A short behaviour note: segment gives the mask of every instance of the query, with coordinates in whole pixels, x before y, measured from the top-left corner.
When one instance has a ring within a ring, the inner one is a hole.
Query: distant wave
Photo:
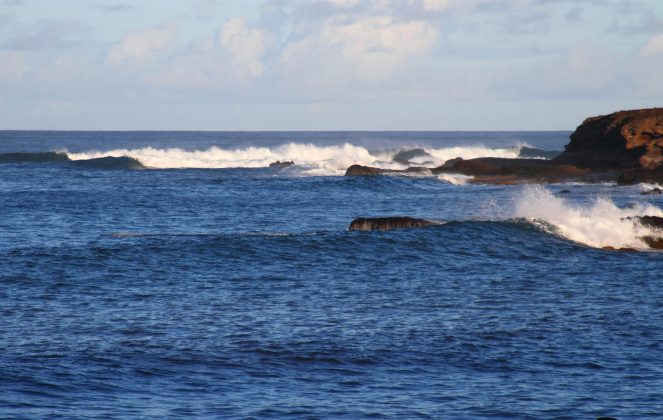
[[[87,159],[72,160],[68,154],[63,152],[20,152],[18,153],[10,153],[0,154],[0,164],[42,163],[68,164],[76,167],[80,167],[111,170],[116,169],[144,169],[145,167],[136,159],[125,156],[109,156]]]
[[[356,164],[372,166],[388,169],[403,169],[411,165],[439,166],[450,159],[458,157],[466,159],[482,157],[492,157],[515,158],[521,157],[521,151],[527,149],[527,145],[517,145],[505,148],[491,148],[483,146],[462,146],[443,148],[420,148],[414,147],[377,151],[348,143],[336,146],[320,146],[312,144],[291,143],[275,147],[249,147],[242,149],[227,149],[212,147],[206,150],[196,150],[192,151],[179,148],[162,149],[151,147],[135,149],[121,149],[106,151],[95,151],[67,154],[71,160],[86,160],[105,157],[130,157],[137,160],[147,167],[158,169],[199,168],[264,168],[277,161],[293,161],[298,168],[308,175],[342,175],[349,166]]]

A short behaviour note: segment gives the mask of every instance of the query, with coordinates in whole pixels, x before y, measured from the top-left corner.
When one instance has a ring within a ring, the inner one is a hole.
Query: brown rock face
[[[387,217],[383,218],[360,218],[353,220],[349,227],[349,230],[354,231],[384,231],[409,228],[433,226],[439,224],[430,221],[408,217]]]
[[[648,109],[618,112],[605,116],[592,117],[584,121],[571,136],[571,141],[564,152],[552,161],[558,163],[575,165],[579,167],[595,170],[654,169],[663,165],[663,108]]]

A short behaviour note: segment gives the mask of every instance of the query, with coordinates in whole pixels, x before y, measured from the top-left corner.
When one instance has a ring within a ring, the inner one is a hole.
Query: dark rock
[[[439,223],[408,217],[385,217],[383,218],[360,218],[353,220],[349,227],[349,230],[354,231],[385,231],[398,229],[433,226]]]
[[[552,175],[556,176],[569,175],[580,175],[588,173],[590,171],[579,169],[573,165],[555,164],[550,161],[539,159],[516,159],[494,158],[479,158],[466,160],[458,158],[452,161],[448,161],[443,165],[432,170],[434,174],[447,173],[460,173],[466,175],[508,175],[531,176],[541,176]]]
[[[475,177],[472,182],[477,183],[500,184],[507,184],[523,182],[556,182],[574,180],[585,180],[591,171],[584,169],[580,169],[572,165],[556,164],[549,160],[533,159],[476,158],[467,160],[457,158],[447,162],[443,165],[432,170],[433,174],[437,175],[443,173],[457,173]]]
[[[395,172],[399,172],[397,171],[391,170],[372,167],[360,165],[351,165],[346,171],[345,176],[361,176],[378,175],[386,173]]]
[[[629,217],[628,219],[637,221],[643,226],[663,233],[663,217],[653,216],[638,216],[631,218]],[[663,236],[655,236],[650,235],[639,238],[644,242],[652,249],[663,249]]]
[[[280,162],[282,161],[275,161],[277,162],[270,163],[269,167],[272,168],[284,168],[294,166],[294,162],[292,161],[286,161]]]
[[[589,118],[582,123],[571,136],[571,141],[562,154],[553,160],[557,163],[575,165],[581,168],[586,168],[594,170],[651,169],[659,167],[663,161],[663,108],[655,108],[642,110],[622,111],[608,115]]]
[[[385,174],[389,173],[392,174],[410,174],[431,175],[431,171],[429,168],[421,167],[410,167],[403,170],[399,170],[385,169],[373,167],[358,165],[353,165],[347,169],[345,175],[348,176],[369,176]]]
[[[647,236],[641,238],[650,248],[654,249],[663,250],[663,238],[661,237]]]
[[[571,192],[570,190],[566,189],[559,191],[558,194],[570,194]]]
[[[658,195],[663,193],[663,190],[659,189],[661,188],[654,188],[654,189],[647,191],[641,193],[641,195]]]
[[[393,161],[405,165],[409,165],[413,159],[420,158],[432,158],[431,154],[420,148],[415,149],[407,150],[398,152],[393,158]]]
[[[632,248],[615,248],[611,246],[606,246],[601,249],[608,251],[612,251],[629,252],[638,252],[636,249]]]
[[[648,228],[654,229],[663,230],[663,217],[653,216],[638,216],[634,218],[642,225]]]

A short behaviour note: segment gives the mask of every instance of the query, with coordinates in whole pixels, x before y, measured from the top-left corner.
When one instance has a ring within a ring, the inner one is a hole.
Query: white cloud
[[[657,55],[663,53],[663,33],[661,33],[651,37],[643,49],[643,53],[648,56]]]
[[[117,44],[111,50],[107,56],[106,63],[113,65],[120,65],[129,60],[135,59],[140,60],[146,59],[155,53],[166,49],[172,42],[175,36],[176,26],[174,22],[168,22],[159,26],[129,33]]]
[[[0,74],[0,82],[14,81],[20,78],[30,70],[29,66],[25,61],[24,55],[22,53],[9,51],[0,51]]]
[[[257,77],[262,75],[264,71],[264,67],[261,57],[266,52],[269,41],[269,36],[262,29],[250,28],[246,20],[242,18],[233,18],[226,23],[220,30],[218,41],[229,53],[233,64],[253,77]]]
[[[430,23],[422,20],[398,21],[392,16],[384,15],[375,17],[369,16],[353,19],[346,16],[333,17],[324,22],[317,33],[312,34],[299,41],[295,41],[286,46],[280,60],[286,64],[296,63],[301,70],[306,70],[308,62],[313,61],[312,57],[323,61],[326,66],[340,67],[366,81],[381,81],[389,78],[399,67],[410,59],[424,54],[432,47],[439,35],[439,31]]]

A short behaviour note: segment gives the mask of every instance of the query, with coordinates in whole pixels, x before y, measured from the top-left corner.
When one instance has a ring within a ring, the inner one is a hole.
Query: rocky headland
[[[349,176],[356,175],[407,174],[415,173],[436,175],[443,174],[460,174],[473,177],[470,182],[485,184],[549,183],[575,181],[586,182],[600,182],[613,181],[623,185],[645,182],[663,183],[663,107],[639,110],[621,111],[609,115],[587,118],[570,137],[570,142],[562,153],[551,159],[510,159],[500,158],[452,159],[437,167],[414,166],[404,170],[391,170],[358,165],[350,166],[345,173]],[[400,163],[409,162],[413,156],[406,156],[401,152],[397,158]],[[422,157],[423,150],[416,150],[416,157]]]

